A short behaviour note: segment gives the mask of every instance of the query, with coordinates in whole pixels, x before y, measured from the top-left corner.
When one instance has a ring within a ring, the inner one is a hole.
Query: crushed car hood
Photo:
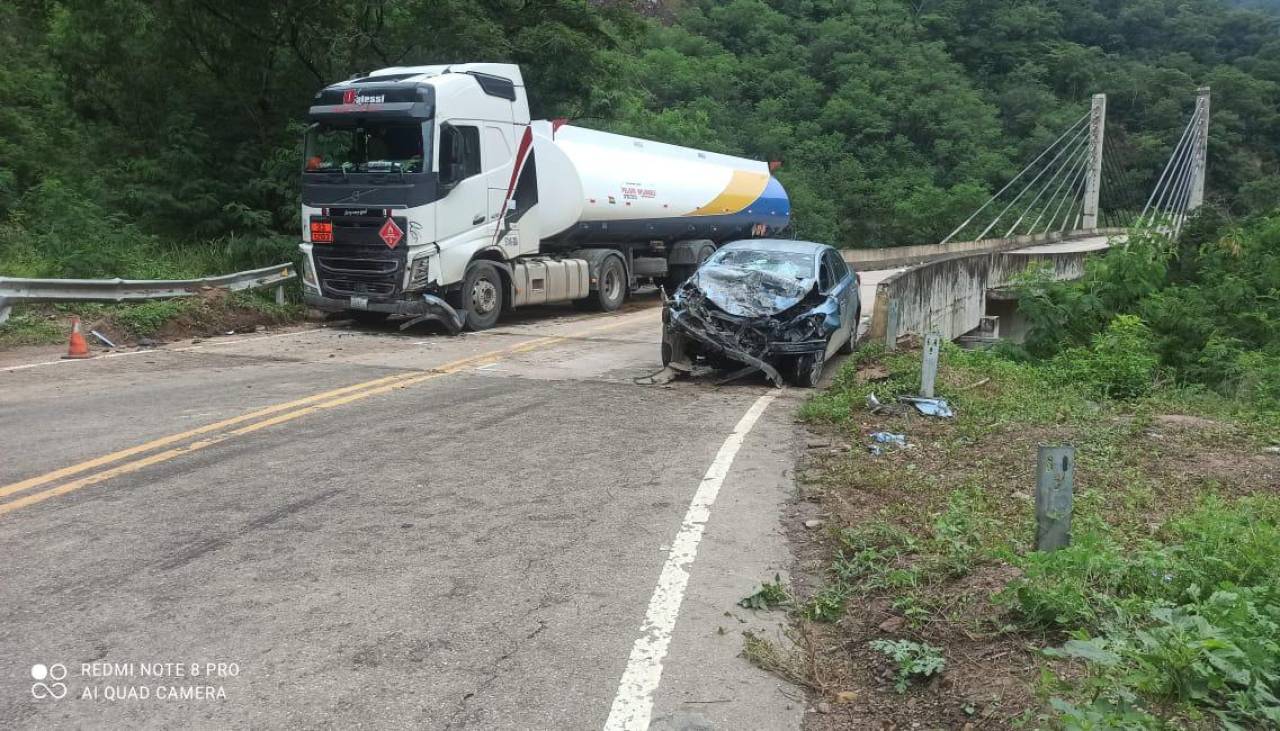
[[[728,266],[712,266],[703,268],[689,281],[703,292],[707,299],[729,314],[741,317],[764,317],[782,312],[796,305],[813,289],[814,280],[793,278],[760,271]]]

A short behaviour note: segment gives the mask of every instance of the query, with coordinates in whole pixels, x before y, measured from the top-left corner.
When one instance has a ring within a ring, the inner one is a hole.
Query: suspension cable
[[[1089,149],[1089,137],[1081,137],[1062,165],[1057,167],[1054,173],[1026,207],[1023,212],[1005,234],[1003,238],[1009,238],[1030,212],[1034,209],[1039,200],[1063,171],[1074,167],[1077,157]],[[1053,165],[1057,157],[1048,164]]]
[[[1034,233],[1036,227],[1043,218],[1044,215],[1058,198],[1068,181],[1074,178],[1077,173],[1079,166],[1086,163],[1087,158],[1078,157],[1063,169],[1068,172],[1062,178],[1057,187],[1046,203],[1045,207],[1036,218],[1029,227],[1028,232]],[[1055,211],[1054,215],[1050,217],[1050,222],[1055,218],[1058,210],[1060,210],[1061,202]]]
[[[984,210],[1001,195],[1006,191],[1029,170],[1064,139],[1073,132],[1082,123],[1089,118],[1091,113],[1086,113],[1070,126],[1052,143],[1046,148],[990,198],[944,239],[941,243],[948,243],[952,238],[966,227]]]
[[[1194,122],[1199,112],[1199,105],[1187,124],[1180,139],[1168,161],[1140,216],[1139,221],[1144,221],[1147,211],[1151,209],[1152,203],[1156,200],[1156,196],[1165,182],[1169,172],[1174,162],[1187,139]]]
[[[1077,132],[1076,136],[1059,150],[1058,154],[1043,167],[1018,193],[983,231],[974,240],[983,240],[987,234],[992,230],[1001,219],[1022,197],[1025,193],[1033,187],[1050,167],[1054,166],[1062,155],[1076,145],[1078,138],[1082,136],[1089,130],[1086,126]]]

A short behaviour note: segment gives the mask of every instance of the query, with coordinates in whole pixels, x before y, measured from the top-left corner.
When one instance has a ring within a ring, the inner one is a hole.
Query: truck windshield
[[[305,146],[305,172],[312,173],[392,172],[419,173],[424,171],[424,161],[429,159],[431,123],[398,123],[369,123],[339,126],[321,123],[314,124],[307,130]]]

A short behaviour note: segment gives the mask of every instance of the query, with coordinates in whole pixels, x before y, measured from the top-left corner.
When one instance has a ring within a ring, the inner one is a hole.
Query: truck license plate
[[[353,309],[366,310],[368,305],[368,297],[360,297],[352,296],[350,299],[350,307]]]

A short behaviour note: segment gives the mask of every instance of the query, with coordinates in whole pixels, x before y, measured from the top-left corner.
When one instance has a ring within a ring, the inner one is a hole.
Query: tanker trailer
[[[789,223],[789,200],[766,163],[575,127],[559,121],[531,121],[519,67],[503,63],[385,68],[319,90],[310,108],[302,176],[302,240],[304,297],[309,306],[326,311],[345,311],[364,321],[408,315],[403,327],[427,319],[439,320],[452,330],[491,328],[503,311],[528,305],[565,302],[607,311],[618,309],[630,291],[650,282],[671,286],[683,280],[724,241],[775,235]]]

